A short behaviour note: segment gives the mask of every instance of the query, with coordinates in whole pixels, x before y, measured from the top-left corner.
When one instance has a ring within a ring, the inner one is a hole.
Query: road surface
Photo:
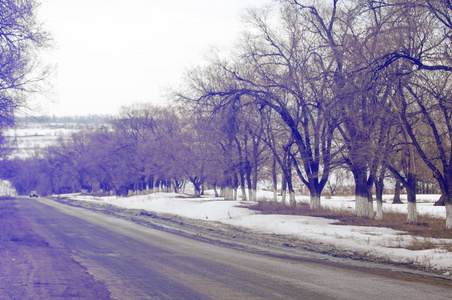
[[[448,280],[380,269],[359,268],[308,258],[292,259],[246,252],[218,246],[146,227],[121,219],[79,208],[67,206],[44,199],[15,198],[0,200],[0,299],[233,299],[450,299],[452,292],[452,283]]]

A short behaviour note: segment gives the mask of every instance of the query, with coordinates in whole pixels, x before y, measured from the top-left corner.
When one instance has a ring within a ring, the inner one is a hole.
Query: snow
[[[335,220],[317,217],[278,215],[264,215],[243,206],[251,202],[237,201],[225,201],[221,198],[216,198],[212,195],[201,198],[183,198],[180,194],[170,193],[155,193],[151,194],[121,198],[111,197],[96,197],[76,195],[70,195],[71,199],[86,201],[94,201],[130,209],[140,209],[152,212],[172,214],[188,218],[210,221],[216,221],[261,233],[285,235],[318,243],[323,243],[338,249],[367,255],[401,263],[412,263],[438,271],[447,276],[452,273],[452,253],[440,248],[417,251],[405,249],[406,245],[417,239],[422,241],[423,238],[417,238],[403,232],[387,228],[337,225]],[[418,195],[418,214],[427,214],[445,218],[445,208],[432,206],[439,199],[439,195]],[[322,198],[322,206],[334,208],[344,208],[354,210],[354,204],[353,197],[334,197],[330,199]],[[395,205],[391,203],[393,196],[388,196],[383,206],[384,211],[395,211],[406,212],[406,205],[400,204]],[[271,199],[272,194],[261,190],[258,194],[258,199],[263,198]],[[429,239],[432,242],[439,242],[452,244],[452,240]],[[298,196],[296,201],[309,202],[309,197]]]
[[[1,180],[0,178],[0,196],[14,196],[18,194],[10,182],[6,180]]]
[[[94,128],[96,124],[68,123],[21,123],[19,122],[15,128],[5,129],[4,135],[14,150],[10,157],[13,157],[25,159],[34,156],[39,150],[47,147],[59,145],[60,139],[68,139],[72,134],[87,128]]]

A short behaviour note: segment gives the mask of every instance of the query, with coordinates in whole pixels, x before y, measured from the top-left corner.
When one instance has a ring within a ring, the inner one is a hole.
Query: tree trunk
[[[252,193],[253,198],[250,198],[250,201],[257,201],[257,193],[258,173],[258,159],[259,153],[258,149],[259,147],[259,143],[253,135],[252,142],[253,140],[253,156],[252,175],[252,187],[251,185]]]
[[[396,179],[395,189],[394,193],[393,204],[402,204],[402,202],[400,198],[400,194],[402,187],[401,183],[399,179]]]
[[[313,209],[320,209],[321,207],[321,199],[320,195],[314,194],[311,193],[310,198],[310,208]]]
[[[190,176],[190,181],[191,181],[194,187],[195,194],[195,198],[196,196],[197,198],[201,196],[201,187],[202,183],[197,180],[197,178],[191,178]]]
[[[234,190],[231,186],[228,186],[224,187],[223,192],[224,190],[224,200],[234,200]]]
[[[446,203],[446,229],[452,230],[452,203],[448,202],[450,203]]]
[[[296,206],[295,191],[292,189],[291,189],[289,194],[290,196],[290,205],[295,208]]]
[[[166,192],[169,193],[171,191],[172,187],[172,181],[171,179],[167,179],[166,182],[167,188]]]
[[[214,193],[215,197],[219,197],[219,193],[218,193],[216,181],[213,185]]]
[[[249,198],[250,201],[255,201],[253,202],[257,201],[257,188],[255,184],[253,182],[253,185],[249,192],[250,198],[249,196],[250,200]]]
[[[380,177],[376,182],[375,180],[376,197],[377,209],[375,218],[378,220],[382,220],[383,218],[383,212],[382,207],[383,199],[384,182],[384,178],[382,177]]]
[[[367,218],[368,214],[368,202],[367,195],[360,195],[355,193],[355,207],[356,215],[361,217],[366,216]]]
[[[380,220],[384,219],[383,218],[383,204],[381,200],[377,198],[376,204],[377,202],[377,207],[375,219]]]
[[[281,192],[282,204],[286,204],[286,195],[287,185],[287,181],[284,175],[282,181]]]
[[[445,202],[444,200],[445,198],[443,193],[438,200],[438,201],[435,202],[434,206],[445,206]]]
[[[249,201],[254,201],[252,200],[253,198],[253,191],[249,186],[247,193],[248,191],[248,197]]]
[[[296,170],[299,177],[303,181],[304,181],[309,190],[310,196],[310,208],[313,209],[320,209],[321,207],[321,194],[323,189],[325,185],[324,183],[318,182],[317,178],[313,179],[314,178],[308,178],[308,181],[304,180],[303,179],[303,175],[301,172],[297,162],[294,156],[291,155],[291,158],[290,162],[295,164],[295,170]]]
[[[417,222],[417,218],[416,197],[416,179],[414,174],[409,173],[408,176],[407,183],[405,187],[407,192],[408,211],[407,218],[407,222],[410,223],[415,223]]]
[[[234,179],[234,200],[236,201],[241,199],[238,196],[238,190],[239,180],[237,174],[238,173],[234,173],[233,177]]]
[[[368,179],[366,175],[367,198],[368,202],[367,204],[368,206],[368,217],[372,219],[375,217],[374,207],[373,200],[372,188],[374,184],[375,180],[375,173],[374,175],[370,175]]]
[[[195,186],[195,197],[198,198],[201,196],[201,191],[199,187],[200,186]]]
[[[249,196],[250,200],[248,201],[258,202],[257,201],[257,199],[256,190],[250,190],[249,192],[250,198]],[[252,200],[250,199],[254,199],[255,200]]]
[[[369,188],[367,182],[367,166],[357,166],[351,165],[351,170],[354,177],[355,185],[355,210],[356,216],[363,217],[369,217]]]
[[[369,210],[368,191],[367,184],[365,178],[355,178],[355,207],[356,215],[361,217],[365,216],[369,216]]]
[[[407,222],[410,223],[416,223],[417,221],[417,211],[416,202],[408,202],[407,205],[408,205],[407,210]]]
[[[242,199],[243,201],[247,201],[246,189],[245,184],[242,180],[241,185],[241,189]]]
[[[375,215],[373,203],[372,193],[369,192],[368,199],[367,197],[368,203],[368,217],[372,219],[376,216]]]
[[[152,175],[150,176],[149,177],[148,182],[148,186],[150,190],[151,193],[154,193],[154,176]]]
[[[438,182],[440,186],[442,194],[440,198],[437,202],[443,202],[445,207],[446,213],[446,229],[451,230],[452,230],[452,178],[451,173],[452,175],[452,169],[451,171],[452,166],[450,166],[447,170],[447,172],[445,172],[444,177],[437,177]]]
[[[276,165],[276,161],[277,163],[275,156],[273,159],[272,171],[273,185],[273,199],[276,203],[277,201],[277,178]]]
[[[284,173],[289,193],[289,202],[291,206],[296,206],[295,197],[295,193],[293,188],[292,179],[292,160],[289,154],[287,154],[287,158],[284,168]]]
[[[172,180],[172,185],[174,192],[175,193],[179,193],[178,183],[173,179]]]
[[[240,181],[241,191],[242,200],[245,201],[247,201],[246,189],[245,176],[245,170],[246,164],[244,160],[241,146],[237,139],[235,139],[237,146],[238,151],[240,160],[239,177]],[[245,144],[247,140],[245,136]]]
[[[234,184],[233,173],[230,167],[229,170],[224,171],[224,180],[223,184],[224,194],[224,200],[234,200]]]
[[[296,206],[295,196],[295,192],[293,188],[292,181],[292,179],[290,175],[287,181],[288,188],[289,194],[289,202],[291,206]]]
[[[407,190],[407,195],[408,201],[407,206],[408,204],[407,211],[407,222],[410,223],[416,223],[417,221],[417,215],[416,200],[415,193],[412,192]]]
[[[246,164],[246,169],[245,167],[246,173],[246,180],[248,188],[248,198],[250,201],[254,201],[252,199],[252,184],[253,186],[251,175],[251,167],[249,161],[247,161]]]

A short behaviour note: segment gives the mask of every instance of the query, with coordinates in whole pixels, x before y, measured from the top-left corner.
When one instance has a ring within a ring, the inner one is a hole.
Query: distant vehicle
[[[31,191],[30,194],[30,198],[33,197],[34,197],[38,198],[38,194],[37,191]]]

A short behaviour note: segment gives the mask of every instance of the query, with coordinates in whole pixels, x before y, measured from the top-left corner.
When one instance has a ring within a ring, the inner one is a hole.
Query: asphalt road
[[[389,271],[375,270],[300,258],[292,259],[246,252],[218,246],[142,226],[128,221],[79,208],[71,207],[43,199],[16,198],[0,200],[0,299],[221,299],[450,299],[452,292],[452,283],[448,280]]]

